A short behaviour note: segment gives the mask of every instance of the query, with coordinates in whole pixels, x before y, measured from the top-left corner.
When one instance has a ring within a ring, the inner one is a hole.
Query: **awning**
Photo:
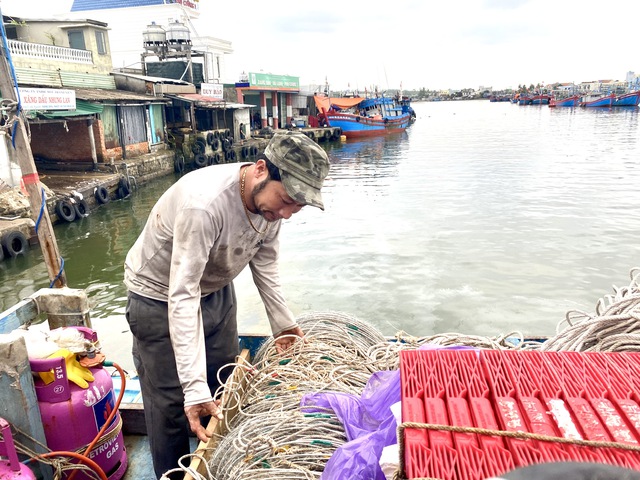
[[[328,97],[315,95],[314,98],[318,110],[323,111],[321,110],[329,111],[330,107],[333,106],[343,109],[352,107],[358,104],[364,100],[364,98],[358,97]]]
[[[83,100],[76,99],[76,110],[49,110],[45,112],[34,110],[28,113],[29,118],[35,116],[42,118],[48,118],[52,119],[56,118],[79,117],[84,117],[93,115],[97,113],[102,113],[103,108],[102,104],[86,102]]]
[[[198,94],[189,94],[186,93],[182,94],[165,94],[165,97],[172,99],[195,104],[195,106],[202,108],[217,109],[236,109],[251,108],[255,107],[254,105],[238,103],[228,102],[224,100],[205,96]]]

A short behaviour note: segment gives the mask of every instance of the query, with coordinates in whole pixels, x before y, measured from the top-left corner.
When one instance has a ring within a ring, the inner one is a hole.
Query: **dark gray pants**
[[[133,358],[140,379],[146,424],[155,473],[158,479],[166,471],[178,467],[179,457],[190,453],[189,438],[190,430],[184,411],[184,396],[178,377],[174,354],[169,335],[167,303],[151,299],[129,292],[125,314],[133,336]],[[213,394],[218,386],[217,375],[218,369],[227,363],[234,361],[239,349],[236,315],[237,309],[233,283],[203,298],[200,304],[202,314],[206,348],[208,384]],[[223,382],[232,371],[228,367],[221,375]],[[185,474],[175,474],[172,479],[182,478]]]

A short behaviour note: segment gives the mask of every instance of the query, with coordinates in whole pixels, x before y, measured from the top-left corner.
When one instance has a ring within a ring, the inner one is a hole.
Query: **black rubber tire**
[[[224,152],[228,152],[230,150],[231,146],[231,143],[228,138],[227,140],[226,137],[222,142],[222,149]]]
[[[249,155],[249,149],[247,146],[243,146],[241,150],[241,155],[242,159],[246,159]]]
[[[309,131],[308,133],[308,137],[313,140],[315,140],[315,133],[313,131]]]
[[[88,203],[83,199],[76,199],[75,204],[74,202],[74,207],[76,214],[76,219],[83,218],[89,216],[90,212],[90,209]]]
[[[207,143],[210,145],[212,145],[214,140],[215,140],[215,136],[214,136],[213,132],[208,132],[206,138]]]
[[[117,196],[119,199],[123,199],[129,196],[131,192],[131,186],[129,180],[125,177],[121,177],[118,185],[117,192]]]
[[[184,156],[181,154],[177,154],[174,160],[174,172],[177,173],[181,173],[184,171],[185,165]]]
[[[76,217],[76,212],[73,204],[69,200],[65,199],[62,199],[57,202],[55,207],[55,211],[59,219],[68,222],[73,222]]]
[[[194,163],[197,168],[201,168],[207,165],[208,161],[207,156],[201,153],[194,156]]]
[[[205,152],[206,148],[206,143],[201,140],[196,140],[192,145],[191,147],[191,151],[195,154],[200,154]]]
[[[220,137],[220,132],[217,130],[213,132],[214,137],[215,139],[219,139]]]
[[[216,164],[220,164],[221,162],[222,157],[220,153],[215,153],[214,156],[214,163]]]
[[[337,127],[334,131],[333,135],[334,139],[339,139],[342,133],[342,131],[340,127]]]
[[[220,142],[216,137],[211,144],[212,150],[217,151],[220,146]]]
[[[235,150],[230,150],[230,159],[233,161],[235,161],[237,157],[237,154]]]
[[[207,164],[210,165],[214,165],[215,163],[215,156],[213,155],[208,155],[207,158]]]
[[[104,204],[109,203],[110,199],[109,193],[105,186],[99,186],[95,188],[94,196],[98,204]]]
[[[256,146],[252,146],[251,149],[251,155],[256,156],[258,153],[258,147]]]
[[[15,257],[26,254],[29,248],[29,244],[27,239],[24,234],[19,231],[12,231],[2,237],[2,245],[10,257]],[[4,255],[4,252],[1,254]]]
[[[329,130],[325,130],[323,134],[325,140],[327,140],[327,141],[332,138],[332,132]]]
[[[224,136],[225,138],[229,138],[231,134],[231,133],[229,129],[225,129],[224,132]]]

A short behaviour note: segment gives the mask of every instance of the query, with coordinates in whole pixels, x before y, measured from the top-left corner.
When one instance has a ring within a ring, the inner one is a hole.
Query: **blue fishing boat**
[[[580,97],[579,95],[574,95],[564,98],[557,98],[553,97],[549,102],[549,107],[574,107],[579,105]]]
[[[597,94],[586,95],[582,97],[580,101],[579,106],[584,107],[611,107],[616,94],[606,94],[595,93]]]
[[[634,107],[639,105],[640,101],[640,90],[632,92],[617,96],[613,99],[612,106],[618,107],[621,106],[629,106]]]
[[[327,126],[342,128],[342,133],[348,138],[358,138],[402,132],[415,120],[415,113],[410,104],[410,98],[399,95],[392,97],[387,97],[379,95],[370,98],[356,97],[329,97],[315,94],[314,98],[322,119],[326,121]]]

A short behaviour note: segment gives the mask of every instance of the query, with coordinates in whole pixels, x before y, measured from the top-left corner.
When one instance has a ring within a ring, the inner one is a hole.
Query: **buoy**
[[[342,142],[346,142],[346,135],[341,135],[340,137],[340,141]]]

